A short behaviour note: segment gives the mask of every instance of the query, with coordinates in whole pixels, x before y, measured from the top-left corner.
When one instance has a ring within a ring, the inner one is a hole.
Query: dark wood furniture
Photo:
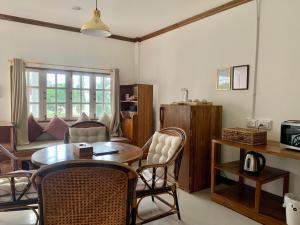
[[[252,151],[275,156],[300,160],[300,153],[298,152],[282,148],[280,146],[278,142],[269,141],[267,145],[253,146],[218,139],[214,139],[212,143],[211,161],[212,165],[211,170],[211,196],[212,200],[266,225],[285,225],[285,209],[282,207],[283,203],[283,197],[278,196],[264,191],[262,189],[263,184],[271,182],[275,180],[283,178],[283,191],[282,196],[289,191],[289,172],[268,166],[261,172],[259,176],[251,176],[241,171],[243,164],[244,156],[246,151]],[[240,151],[240,160],[226,163],[218,163],[218,157],[221,145],[229,146]],[[239,176],[239,181],[235,185],[227,187],[216,186],[217,171],[227,172]],[[245,179],[247,179],[255,182],[255,187],[249,186],[244,183]]]
[[[61,162],[39,169],[32,179],[37,187],[39,199],[39,203],[40,225],[58,224],[65,225],[80,225],[84,224],[95,225],[135,225],[136,213],[136,203],[135,190],[137,178],[137,173],[131,168],[123,164],[113,162],[86,160]]]
[[[14,125],[10,122],[0,122],[0,144],[7,149],[12,152],[13,150],[14,152],[14,146],[15,142],[14,137]]]
[[[147,197],[152,197],[152,201],[154,201],[154,198],[162,202],[169,208],[167,212],[165,212],[146,218],[141,217],[137,209],[137,216],[139,220],[140,224],[148,223],[155,220],[174,214],[177,214],[179,220],[181,220],[178,198],[177,197],[177,182],[179,173],[182,156],[182,151],[186,142],[186,136],[185,132],[181,129],[177,128],[166,128],[159,131],[158,133],[181,138],[179,143],[178,141],[178,147],[174,150],[169,149],[173,152],[168,154],[169,158],[164,162],[156,163],[156,164],[148,162],[153,160],[147,158],[147,163],[142,164],[142,160],[139,161],[139,167],[137,170],[141,182],[138,184],[136,193],[138,200],[138,207],[142,200]],[[174,200],[174,204],[171,204],[167,201],[158,196],[162,194],[169,194]],[[152,143],[153,137],[148,140],[148,141],[143,148],[144,151],[148,153],[149,148]]]
[[[189,105],[179,105],[171,104],[169,105],[161,105],[160,112],[160,120],[161,128],[170,127],[178,127],[184,130],[187,136],[187,141],[183,152],[183,156],[181,168],[179,176],[179,187],[189,192],[193,192],[210,186],[210,158],[211,140],[214,138],[218,138],[221,136],[222,118],[222,106],[211,105],[207,104],[197,105],[193,106]]]
[[[153,86],[145,84],[136,84],[132,85],[120,85],[120,108],[121,112],[129,112],[137,114],[130,118],[121,118],[121,126],[123,133],[123,137],[130,139],[132,144],[142,147],[147,141],[151,136],[153,132]],[[126,97],[127,93],[130,97],[134,95],[138,98],[135,100],[127,100]]]
[[[113,150],[117,150],[120,152],[113,154],[107,154],[99,156],[93,156],[92,159],[96,161],[97,160],[116,161],[114,162],[126,163],[130,164],[138,160],[142,157],[143,153],[142,149],[136,146],[124,143],[110,142],[99,142],[93,144],[94,152],[101,153],[101,151]],[[37,151],[32,155],[31,159],[32,163],[38,166],[50,165],[59,162],[70,160],[77,160],[80,158],[75,154],[73,152],[73,144],[63,144],[61,145],[53,146]]]
[[[2,189],[2,185],[10,184],[10,191],[9,195],[0,195],[0,211],[10,211],[29,210],[27,209],[33,210],[37,218],[36,223],[37,225],[39,216],[36,211],[37,207],[36,205],[38,202],[37,196],[32,192],[33,188],[31,181],[31,177],[33,173],[33,171],[16,170],[18,171],[2,173],[1,171],[0,178],[1,182],[0,183],[0,190]],[[3,146],[0,144],[0,152],[7,157],[12,160],[12,165],[16,166],[12,169],[18,169],[21,161],[21,159],[17,157]],[[27,182],[26,186],[22,183],[21,188],[17,181],[21,178],[23,182]],[[6,190],[7,185],[4,189]]]
[[[72,128],[83,128],[100,127],[105,127],[106,129],[106,140],[109,141],[110,137],[109,132],[109,128],[108,128],[103,124],[99,122],[95,121],[82,121],[84,122],[79,122],[74,124],[69,127]],[[64,141],[64,143],[68,143],[70,142],[69,138],[70,139],[69,129],[68,128],[65,134]]]

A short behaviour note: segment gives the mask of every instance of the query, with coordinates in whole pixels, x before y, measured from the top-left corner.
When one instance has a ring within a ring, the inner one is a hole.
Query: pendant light
[[[81,33],[92,36],[103,37],[107,37],[111,36],[111,34],[109,28],[102,22],[100,18],[101,14],[97,7],[97,0],[96,1],[96,9],[94,10],[94,14],[92,19],[84,24],[81,29]]]

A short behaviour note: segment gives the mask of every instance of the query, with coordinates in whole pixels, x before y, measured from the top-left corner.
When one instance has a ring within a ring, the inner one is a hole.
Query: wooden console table
[[[269,141],[267,145],[261,146],[252,146],[218,139],[214,139],[212,142],[211,163],[211,199],[216,202],[234,210],[265,225],[286,225],[285,209],[282,207],[283,203],[283,197],[278,196],[264,191],[262,191],[262,185],[278,179],[283,178],[283,195],[289,191],[289,173],[290,172],[266,166],[259,176],[252,176],[242,172],[243,161],[245,153],[248,150],[270,155],[286,158],[300,160],[300,152],[290,150],[281,148],[278,142]],[[227,163],[222,163],[218,164],[218,157],[221,144],[240,150],[240,160]],[[216,178],[219,171],[228,172],[238,176],[239,180],[236,185],[225,187],[221,185],[219,186],[216,185]],[[247,185],[243,181],[247,179],[254,181],[256,185],[255,188]]]

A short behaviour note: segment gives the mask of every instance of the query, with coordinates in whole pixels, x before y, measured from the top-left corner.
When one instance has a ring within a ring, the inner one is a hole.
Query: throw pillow
[[[43,129],[38,123],[35,119],[31,113],[28,118],[28,138],[30,142],[32,142],[36,140],[43,132]]]
[[[56,116],[52,118],[49,123],[45,129],[45,132],[49,134],[55,138],[61,140],[65,139],[64,138],[65,132],[66,132],[68,128],[68,124],[63,120],[60,118]]]
[[[111,120],[110,116],[105,112],[100,116],[99,121],[99,122],[103,124],[110,130],[110,126]]]
[[[81,113],[80,117],[78,119],[75,123],[83,122],[88,121],[90,121],[90,119],[86,114],[84,111],[83,113]]]

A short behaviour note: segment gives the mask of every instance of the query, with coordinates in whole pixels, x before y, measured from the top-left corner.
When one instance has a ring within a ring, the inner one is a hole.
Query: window
[[[28,110],[37,118],[41,120],[48,120],[56,115],[59,117],[66,119],[75,119],[79,117],[82,112],[85,112],[91,118],[95,119],[101,115],[104,112],[111,114],[111,79],[109,75],[103,74],[89,73],[70,71],[39,69],[35,69],[27,68],[26,72],[27,82],[28,104]]]
[[[111,114],[111,94],[110,90],[111,86],[111,78],[109,77],[96,76],[96,115],[97,117],[103,113],[104,112]]]
[[[91,107],[91,79],[90,75],[83,75],[74,73],[72,76],[72,117],[75,118],[80,116],[81,112],[85,112],[88,115],[90,115]]]
[[[58,73],[50,72],[46,74],[46,118],[51,118],[57,115],[58,117],[65,118],[67,117],[66,111],[67,107],[67,95],[66,97],[67,91],[66,78],[66,74],[62,73]]]
[[[39,85],[40,87],[39,80],[39,72],[35,71],[31,71],[26,73],[27,83],[28,89],[27,87],[28,102],[29,110],[33,115],[35,117],[39,117],[40,115],[39,102],[40,104],[40,90]]]

